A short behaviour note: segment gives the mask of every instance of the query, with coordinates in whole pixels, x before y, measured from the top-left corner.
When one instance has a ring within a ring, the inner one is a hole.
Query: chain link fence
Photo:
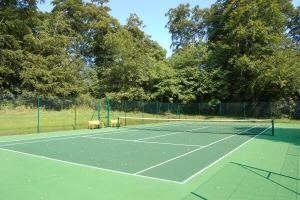
[[[75,130],[88,128],[88,121],[93,120],[99,120],[103,122],[107,128],[110,126],[110,120],[120,117],[158,118],[177,119],[175,118],[210,119],[282,119],[288,122],[292,119],[300,119],[300,111],[299,106],[300,102],[295,101],[269,102],[205,102],[186,104],[175,103],[157,102],[127,101],[128,100],[118,101],[103,99],[97,99],[82,97],[76,98],[40,97],[24,96],[0,95],[0,135],[49,132],[54,131]]]

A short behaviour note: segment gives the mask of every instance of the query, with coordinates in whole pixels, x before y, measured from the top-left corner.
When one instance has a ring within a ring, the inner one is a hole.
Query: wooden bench
[[[104,128],[104,123],[100,121],[96,120],[98,121],[88,121],[88,126],[89,130],[90,128],[94,129],[96,125],[98,127]]]

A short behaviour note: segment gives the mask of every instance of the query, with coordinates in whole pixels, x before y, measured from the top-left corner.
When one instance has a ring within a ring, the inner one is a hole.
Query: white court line
[[[9,146],[11,146],[21,144],[28,144],[42,142],[54,141],[59,140],[72,139],[77,138],[81,138],[85,136],[81,135],[77,135],[73,137],[69,136],[61,136],[63,137],[56,136],[59,138],[53,139],[45,139],[44,141],[42,137],[42,140],[36,139],[30,139],[29,141],[27,140],[19,140],[24,142],[22,142],[9,144],[0,144],[0,147]],[[118,132],[107,132],[109,133],[99,134],[100,135],[107,135],[116,133],[120,133]],[[122,133],[125,132],[132,132],[137,130],[129,130],[131,131],[127,130],[129,131],[122,131]],[[89,134],[84,134],[87,135]],[[46,138],[48,137],[43,137]],[[27,141],[29,142],[26,142]]]
[[[163,179],[152,177],[140,175],[137,175],[130,173],[119,171],[113,170],[97,167],[87,165],[83,164],[79,164],[79,163],[72,162],[56,159],[43,156],[36,155],[22,152],[13,150],[6,149],[0,148],[0,150],[2,150],[17,153],[29,156],[45,159],[60,162],[75,165],[89,168],[101,170],[106,171],[113,172],[121,174],[128,175],[136,177],[142,177],[144,178],[156,180],[168,182],[179,184],[183,184],[180,182],[175,181],[164,179]]]
[[[143,125],[141,129],[145,128],[145,129],[149,128],[153,129],[154,128],[169,127],[177,126],[181,126],[183,124],[178,124],[172,125],[168,124],[164,125],[150,126],[150,123],[149,126],[147,126]]]
[[[182,157],[188,155],[192,153],[200,150],[204,148],[208,147],[212,145],[220,142],[230,138],[236,136],[236,135],[232,135],[228,137],[222,139],[209,144],[201,147],[192,151],[186,153],[181,155],[168,160],[160,163],[156,165],[152,166],[148,168],[135,173],[135,174],[139,174],[141,173],[149,170],[164,164],[172,161]],[[257,127],[256,125],[255,127],[253,127],[249,129],[243,131],[237,134],[237,135]]]
[[[88,133],[80,133],[67,135],[57,136],[52,136],[36,138],[23,139],[19,140],[2,141],[0,141],[0,146],[2,142],[3,143],[4,143],[24,141],[35,140],[52,138],[61,138],[75,136],[90,135],[97,134],[101,135],[105,134],[124,132],[130,132],[130,130],[126,129],[128,130],[122,130],[114,131],[116,130],[108,132],[107,131],[105,132],[100,131]],[[136,130],[131,130],[134,131]],[[6,137],[8,137],[7,135]]]
[[[181,132],[175,132],[173,133],[167,134],[156,136],[146,138],[138,139],[136,140],[139,141],[149,139],[160,137],[163,137],[176,134],[183,133]]]
[[[195,129],[188,130],[185,132],[191,132],[195,130],[206,129],[204,128],[209,128],[209,125],[208,127],[204,127]]]
[[[153,142],[142,141],[134,140],[119,139],[113,138],[106,138],[98,137],[88,136],[84,136],[82,137],[93,138],[99,139],[112,140],[122,141],[129,142],[137,142],[141,143],[156,144],[169,145],[180,146],[184,146],[189,147],[187,146],[197,147],[201,147],[201,145],[197,145],[181,144],[169,143]]]
[[[247,143],[249,142],[260,135],[272,127],[270,125],[270,127],[260,133],[254,137],[253,137],[242,144],[231,151],[220,158],[204,168],[187,179],[182,182],[182,184],[184,184],[190,180],[204,171],[220,161],[238,149],[243,146]]]
[[[168,134],[167,134],[156,136],[146,138],[138,139],[138,141],[150,139],[154,138],[163,137],[176,134],[183,133],[184,133],[184,131],[180,131],[182,132],[176,132]],[[207,127],[203,127],[201,128],[197,128],[200,129],[209,128]],[[191,130],[186,130],[185,132],[191,131]],[[197,129],[192,129],[192,130],[196,130]]]

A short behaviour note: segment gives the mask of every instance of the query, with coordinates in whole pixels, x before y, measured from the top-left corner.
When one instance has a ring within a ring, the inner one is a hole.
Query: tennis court
[[[253,140],[261,137],[269,140],[273,140],[272,132],[272,123],[269,121],[265,124],[249,122],[238,123],[238,126],[223,122],[203,123],[171,121],[167,123],[137,125],[130,125],[126,127],[97,130],[90,130],[86,132],[79,132],[75,134],[65,134],[61,135],[53,134],[31,137],[25,136],[4,140],[0,142],[0,149],[2,153],[19,154],[24,159],[29,159],[46,160],[50,165],[65,164],[82,168],[88,170],[99,171],[103,173],[115,174],[116,176],[121,175],[123,179],[133,179],[138,182],[142,180],[160,182],[160,184],[175,184],[177,188],[181,185],[187,185],[195,179],[198,180],[202,173],[211,168],[234,153]],[[135,183],[131,183],[131,187],[136,187]]]

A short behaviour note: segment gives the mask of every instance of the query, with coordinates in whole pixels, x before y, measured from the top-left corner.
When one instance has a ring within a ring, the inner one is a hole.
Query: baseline
[[[133,132],[137,130],[123,130],[121,131],[116,131],[106,132],[102,134],[99,134],[99,132],[88,133],[84,134],[79,134],[81,135],[76,134],[61,136],[54,136],[38,138],[24,139],[18,140],[6,141],[0,142],[0,147],[5,146],[9,146],[17,144],[24,144],[31,143],[44,142],[58,140],[71,139],[76,138],[85,137],[85,135],[92,135],[90,136],[99,135],[106,135],[123,132]],[[25,142],[20,142],[20,141],[24,141]],[[50,139],[53,138],[55,139]],[[13,143],[16,142],[18,143]]]
[[[57,159],[49,158],[50,157],[41,156],[33,154],[26,153],[19,151],[11,150],[3,148],[0,148],[0,150],[16,153],[23,154],[23,155],[35,157],[49,160],[59,162],[75,165],[79,166],[84,167],[101,170],[106,171],[113,172],[121,174],[128,175],[136,177],[140,177],[149,179],[162,181],[179,184],[183,184],[181,182],[164,179],[157,178],[148,176],[138,175],[130,173],[114,170],[112,170],[104,168],[96,167],[88,165],[76,163],[75,162],[71,162]]]

